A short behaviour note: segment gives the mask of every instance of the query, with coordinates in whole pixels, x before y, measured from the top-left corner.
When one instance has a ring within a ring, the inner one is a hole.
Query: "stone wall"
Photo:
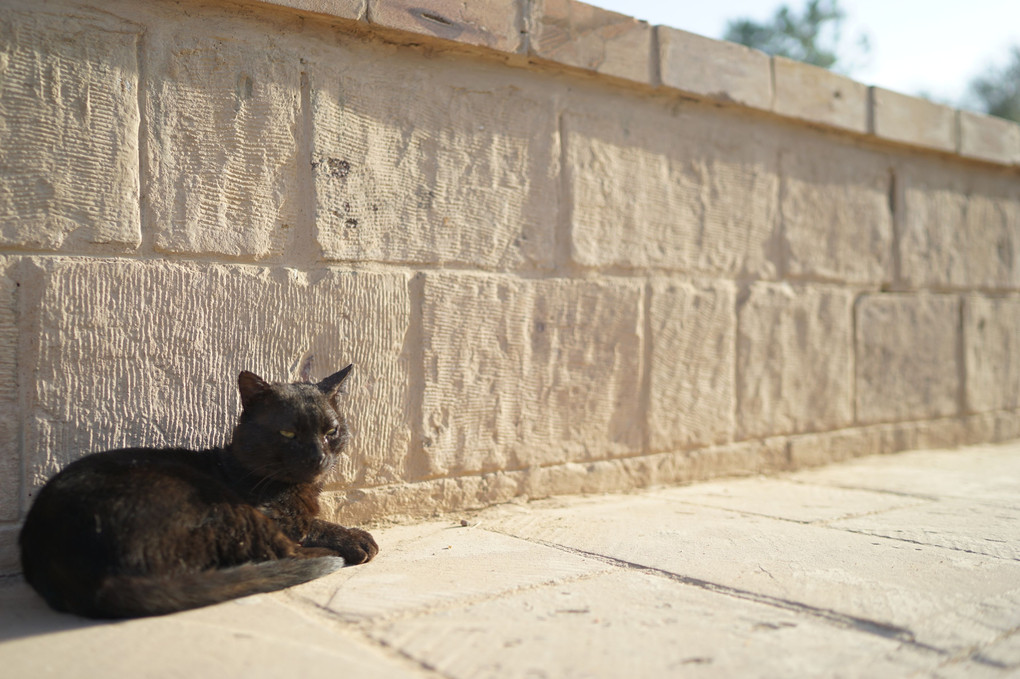
[[[355,362],[347,403],[355,434],[349,456],[331,484],[329,511],[344,522],[427,514],[525,497],[618,489],[820,464],[854,455],[1020,437],[1020,126],[873,88],[804,65],[563,0],[529,1],[290,0],[285,2],[5,0],[0,18],[0,564],[15,569],[17,525],[44,479],[87,451],[126,445],[211,445],[223,443],[237,413],[236,373],[249,368],[273,380],[293,379],[308,360],[316,377]]]

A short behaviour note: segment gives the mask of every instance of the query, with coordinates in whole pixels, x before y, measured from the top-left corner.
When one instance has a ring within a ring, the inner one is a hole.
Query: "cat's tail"
[[[223,569],[161,577],[139,576],[111,576],[105,579],[97,592],[94,609],[84,614],[98,618],[121,618],[151,616],[206,606],[236,598],[278,590],[309,581],[336,571],[345,565],[343,558],[335,556],[301,559],[285,559],[253,563]]]

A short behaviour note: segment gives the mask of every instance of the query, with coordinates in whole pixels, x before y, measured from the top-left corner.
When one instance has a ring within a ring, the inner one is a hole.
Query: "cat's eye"
[[[332,428],[326,431],[326,436],[331,438],[336,436],[338,433],[338,429],[335,427]]]
[[[288,430],[280,430],[278,433],[285,438],[289,439],[293,439],[296,435],[294,431]]]

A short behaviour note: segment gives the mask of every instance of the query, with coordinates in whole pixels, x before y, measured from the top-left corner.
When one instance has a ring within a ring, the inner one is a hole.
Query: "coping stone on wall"
[[[630,17],[572,0],[536,0],[530,10],[530,53],[538,57],[580,68],[645,84],[655,84],[652,63],[652,29],[647,23]]]
[[[956,111],[950,107],[878,87],[871,87],[871,133],[880,138],[911,145],[953,152],[958,149]]]
[[[265,3],[322,15],[346,19],[365,20],[367,11],[368,0],[272,0]]]
[[[657,26],[657,32],[662,83],[669,87],[701,95],[716,101],[730,102],[763,110],[771,110],[773,94],[770,57],[763,52],[735,43],[716,40],[665,26]]]
[[[741,53],[739,47],[664,26],[650,27],[647,23],[574,0],[479,0],[470,4],[444,0],[250,0],[256,2],[365,22],[371,25],[517,55],[526,53],[549,62],[585,69],[648,86],[659,86],[724,103],[763,109],[763,91],[772,90],[770,111],[780,116],[927,149],[954,153],[984,162],[1020,168],[1020,123],[953,109],[914,97],[868,86],[821,68],[779,57],[770,58],[770,71],[759,69],[756,56]],[[711,43],[715,55],[728,55],[710,64],[698,51]],[[951,126],[946,121],[951,112],[955,119]]]
[[[850,79],[819,67],[781,57],[772,57],[775,94],[772,111],[784,116],[860,133],[867,132],[868,96],[867,87]]]
[[[519,52],[523,43],[519,0],[474,0],[470,3],[456,0],[368,0],[367,20],[370,24],[404,31],[428,35],[438,38],[513,53]]]
[[[1020,164],[1020,125],[1004,119],[961,110],[958,110],[960,142],[959,153],[964,156],[1001,164]]]

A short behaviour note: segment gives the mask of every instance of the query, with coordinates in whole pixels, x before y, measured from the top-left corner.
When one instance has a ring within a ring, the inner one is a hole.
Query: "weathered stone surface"
[[[469,603],[481,597],[492,597],[515,591],[592,575],[609,570],[610,566],[599,561],[495,533],[470,525],[466,527],[447,521],[391,527],[372,532],[378,543],[385,546],[368,569],[347,568],[333,576],[308,583],[295,592],[349,623],[367,623],[387,617],[414,615],[443,606]]]
[[[772,110],[777,114],[861,133],[867,132],[868,122],[868,87],[862,84],[828,70],[786,58],[776,56],[772,58],[775,90]]]
[[[327,259],[470,264],[487,268],[550,268],[553,258],[553,229],[556,223],[559,152],[556,118],[551,104],[518,77],[510,76],[489,65],[435,59],[425,71],[419,61],[393,51],[374,47],[359,47],[312,71],[313,161],[318,240]]]
[[[722,477],[756,475],[789,470],[786,441],[782,436],[687,451],[653,454],[584,462],[571,462],[511,471],[496,471],[475,475],[467,475],[329,493],[324,496],[324,513],[338,521],[352,523],[375,521],[381,517],[406,519],[432,517],[437,513],[477,509],[517,500],[547,498],[551,496],[617,492],[648,486],[689,483]]]
[[[1020,524],[1020,508],[977,503],[972,500],[950,499],[885,510],[880,513],[838,520],[832,523],[833,527],[920,544],[931,545],[976,554],[981,554],[1020,562],[1020,543],[1015,540],[1014,526]]]
[[[243,22],[234,17],[199,15],[160,25],[148,41],[145,102],[148,222],[155,231],[155,247],[170,253],[215,253],[233,256],[263,257],[282,253],[301,215],[299,148],[301,62],[297,53],[288,47],[287,38],[270,27]],[[217,40],[217,36],[231,34],[231,40]]]
[[[53,611],[25,585],[15,587],[0,587],[0,639],[4,640],[5,671],[16,676],[47,677],[73,677],[102,676],[117,679],[133,675],[156,674],[169,677],[197,677],[209,673],[210,659],[214,657],[228,675],[264,678],[294,674],[311,679],[335,678],[338,668],[366,679],[420,679],[426,676],[418,668],[353,635],[339,633],[309,611],[289,604],[282,596],[256,596],[196,610],[114,624],[101,624]],[[107,651],[116,646],[117,653]]]
[[[790,462],[790,466],[795,469],[805,467],[825,465],[868,455],[887,454],[917,448],[918,433],[914,424],[900,424],[876,425],[815,434],[807,434],[790,437],[788,442]]]
[[[247,368],[274,382],[296,379],[302,363],[312,357],[312,377],[323,376],[353,361],[355,367],[344,403],[352,431],[352,442],[334,480],[366,484],[401,480],[409,440],[408,361],[404,348],[409,312],[405,275],[320,272],[312,276],[288,269],[268,270],[237,266],[189,266],[150,262],[68,262],[46,264],[40,275],[38,336],[32,340],[28,369],[36,376],[26,403],[25,440],[29,492],[68,462],[87,452],[126,445],[205,446],[226,443],[238,411],[236,375]],[[82,366],[88,365],[88,379],[82,379]]]
[[[856,628],[882,626],[884,637],[934,646],[950,654],[991,642],[1020,623],[1015,582],[1020,578],[1019,562],[811,525],[641,496],[571,502],[561,508],[541,502],[527,507],[503,506],[483,513],[481,518],[489,528],[521,538],[597,554],[666,572],[708,588],[817,614]],[[987,613],[1001,603],[1014,606],[996,617]]]
[[[573,260],[585,266],[653,267],[686,271],[775,276],[777,252],[774,246],[778,192],[777,161],[779,142],[776,135],[760,133],[759,124],[718,110],[682,106],[670,113],[649,103],[641,105],[625,99],[575,99],[564,119],[571,206]]]
[[[735,407],[735,381],[736,287],[728,282],[699,285],[657,279],[652,285],[650,320],[652,338],[648,423],[650,446],[655,451],[666,451],[727,442],[733,439]]]
[[[1020,124],[1004,119],[963,110],[958,111],[960,140],[959,151],[961,155],[1006,165],[1020,164]]]
[[[878,87],[871,87],[871,133],[881,138],[912,145],[935,149],[952,153],[957,150],[957,134],[956,111],[948,106]]]
[[[737,438],[755,437],[841,428],[852,422],[852,377],[851,294],[845,290],[769,284],[753,284],[745,299],[738,303],[737,364]]]
[[[387,646],[397,648],[446,677],[468,679],[485,676],[555,677],[796,676],[806,672],[806,658],[825,657],[837,674],[851,666],[863,676],[909,675],[935,663],[929,655],[901,647],[899,641],[803,618],[794,612],[645,574],[619,571],[563,586],[546,586],[468,606],[379,624],[369,634]]]
[[[0,575],[5,575],[21,572],[20,557],[20,551],[18,547],[18,537],[20,533],[20,525],[0,525]]]
[[[657,26],[661,78],[663,85],[718,101],[735,103],[750,107],[768,110],[772,105],[772,82],[770,58],[767,54],[735,43],[716,40],[665,26]]]
[[[653,85],[652,50],[652,29],[647,23],[628,16],[573,0],[538,0],[524,5],[530,7],[530,53],[542,58],[608,75]]]
[[[779,165],[781,176],[780,218],[784,228],[788,272],[793,276],[852,283],[880,284],[892,279],[893,245],[893,217],[890,203],[891,177],[887,159],[879,154],[828,138],[805,132],[796,144],[781,152]]]
[[[976,650],[963,659],[953,659],[944,663],[938,670],[938,679],[998,679],[1008,673],[1015,673],[1020,667],[1020,632],[1014,631],[994,643]]]
[[[7,2],[0,16],[0,237],[3,245],[36,249],[87,248],[97,245],[133,247],[140,243],[138,155],[138,77],[137,48],[141,27],[96,9],[82,8],[69,15],[60,7],[41,6],[37,3]]]
[[[643,419],[640,402],[643,324],[641,285],[629,280],[576,281],[559,279],[533,280],[496,276],[430,274],[425,277],[423,319],[425,381],[423,413],[424,442],[429,475],[518,469],[535,465],[592,460],[640,451]]]
[[[368,19],[370,23],[381,26],[494,49],[505,52],[516,52],[520,50],[522,23],[520,3],[515,0],[474,0],[467,2],[456,0],[431,0],[424,2],[417,0],[368,0]]]
[[[754,479],[612,497],[580,497],[497,507],[422,525],[394,526],[373,530],[382,550],[373,562],[288,590],[173,615],[104,625],[53,612],[18,578],[0,578],[0,637],[5,670],[21,676],[139,676],[156,666],[174,676],[201,675],[211,655],[245,676],[333,676],[343,666],[358,676],[414,677],[557,676],[986,676],[978,671],[954,674],[946,670],[993,670],[998,677],[1020,669],[1014,636],[1020,621],[1020,562],[972,551],[982,536],[1009,541],[984,545],[1006,550],[1016,545],[1016,500],[1020,478],[1020,446],[1014,444],[953,451],[928,451],[860,460],[780,480]],[[859,490],[878,484],[896,486],[890,493]],[[0,526],[0,545],[15,532]],[[856,518],[838,518],[842,511],[857,511]],[[111,645],[123,647],[111,662]],[[957,499],[941,500],[943,490]]]
[[[788,477],[797,482],[845,487],[849,486],[914,496],[921,498],[958,499],[1011,507],[1016,507],[1016,499],[1020,494],[1020,457],[1015,444],[974,446],[966,449],[965,454],[952,450],[928,450],[907,452],[896,455],[868,457],[829,467],[796,472]]]
[[[1020,289],[1020,194],[1020,187],[1015,177],[928,160],[923,163],[910,163],[897,170],[898,191],[897,228],[900,234],[900,268],[903,279],[914,287],[942,286]]]
[[[15,269],[17,263],[0,257],[0,522],[18,520],[21,508],[22,453],[21,438],[22,417],[20,387],[22,380],[18,368],[18,354],[19,336],[23,329],[18,324],[18,287],[20,283]]]
[[[363,20],[366,15],[368,0],[258,0],[267,4],[290,8],[327,16],[359,20]]]
[[[959,301],[956,297],[941,295],[879,294],[863,296],[856,304],[856,357],[857,419],[863,423],[916,419],[927,419],[957,414],[959,410],[960,381],[959,350]]]
[[[969,296],[964,299],[963,313],[964,373],[966,377],[965,389],[966,409],[973,412],[1013,409],[1020,407],[1020,300],[1013,298],[1007,299]]]
[[[841,519],[849,519],[858,514],[870,514],[926,504],[928,501],[895,494],[791,482],[779,479],[756,478],[718,481],[656,491],[650,494],[667,500],[764,516],[802,523],[825,523]]]

